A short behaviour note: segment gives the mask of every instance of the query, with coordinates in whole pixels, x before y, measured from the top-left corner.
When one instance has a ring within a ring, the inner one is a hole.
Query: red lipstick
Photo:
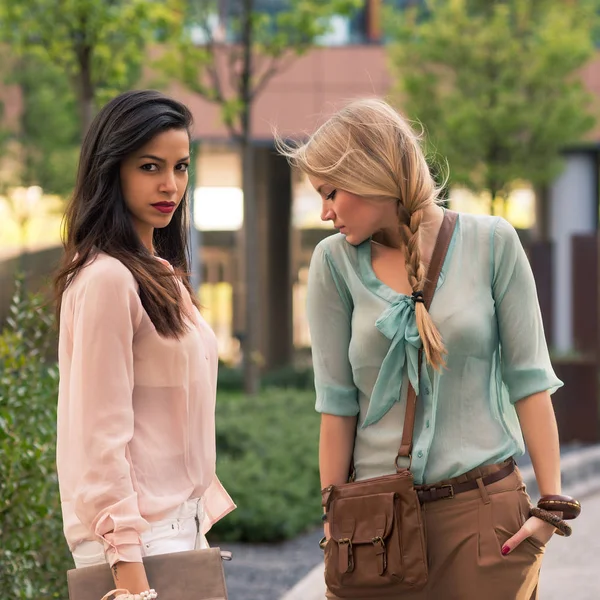
[[[153,207],[159,211],[164,214],[168,214],[174,211],[177,205],[173,202],[158,202],[160,203],[156,203],[152,204]]]

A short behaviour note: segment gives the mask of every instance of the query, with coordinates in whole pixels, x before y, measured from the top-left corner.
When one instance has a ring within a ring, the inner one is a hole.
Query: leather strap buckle
[[[383,575],[387,567],[387,551],[386,547],[385,542],[381,536],[376,536],[371,540],[375,550],[376,557],[378,564],[378,569],[379,575]]]
[[[443,488],[449,489],[450,492],[448,496],[445,496],[440,499],[453,499],[455,496],[453,485],[449,484],[444,484],[446,485],[442,485],[437,489],[445,489]]]
[[[352,542],[350,538],[342,538],[337,540],[339,553],[339,564],[338,568],[341,573],[348,573],[354,571],[354,559]]]
[[[412,453],[408,453],[410,454],[407,456],[402,456],[398,454],[395,460],[395,464],[397,472],[400,472],[404,470],[410,470],[410,469],[412,465]],[[402,459],[408,460],[408,464],[404,467],[399,464],[399,461],[404,460]]]

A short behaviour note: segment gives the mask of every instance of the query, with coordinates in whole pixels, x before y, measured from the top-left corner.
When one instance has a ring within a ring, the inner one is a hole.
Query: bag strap
[[[458,216],[456,212],[445,209],[442,224],[438,234],[427,273],[427,278],[423,292],[424,306],[429,310],[453,234]],[[409,380],[406,410],[401,444],[396,459],[396,470],[403,470],[398,464],[399,457],[411,459],[416,410],[417,396],[412,385]],[[421,368],[423,350],[419,350],[418,368]]]

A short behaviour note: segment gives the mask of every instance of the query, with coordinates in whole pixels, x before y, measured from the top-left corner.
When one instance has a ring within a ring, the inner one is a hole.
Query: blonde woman
[[[418,393],[411,471],[420,490],[460,490],[452,493],[421,493],[429,575],[426,586],[389,599],[537,599],[538,579],[544,548],[557,528],[570,533],[562,518],[576,517],[579,503],[561,495],[558,433],[550,396],[562,384],[553,371],[546,346],[533,275],[515,230],[503,218],[459,214],[429,312],[422,300],[428,267],[445,212],[416,135],[408,122],[385,102],[373,99],[353,102],[325,122],[302,146],[278,145],[291,164],[306,173],[322,200],[322,217],[340,232],[323,240],[314,250],[308,281],[308,317],[311,334],[318,411],[322,413],[319,456],[322,488],[344,484],[353,465],[356,482],[395,473],[409,383]],[[533,509],[513,458],[523,455],[526,443],[542,497],[538,509]],[[376,590],[363,589],[364,597],[351,589],[347,598],[386,598]]]

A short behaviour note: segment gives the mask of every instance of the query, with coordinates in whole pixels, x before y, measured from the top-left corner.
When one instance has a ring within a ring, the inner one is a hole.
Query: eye
[[[187,172],[189,168],[189,163],[181,163],[177,165],[176,169],[179,171],[183,172]]]
[[[337,189],[335,189],[327,195],[325,199],[328,200],[334,200],[337,192]]]
[[[158,170],[158,166],[154,163],[147,163],[145,164],[140,166],[140,169],[147,172],[154,172]]]

